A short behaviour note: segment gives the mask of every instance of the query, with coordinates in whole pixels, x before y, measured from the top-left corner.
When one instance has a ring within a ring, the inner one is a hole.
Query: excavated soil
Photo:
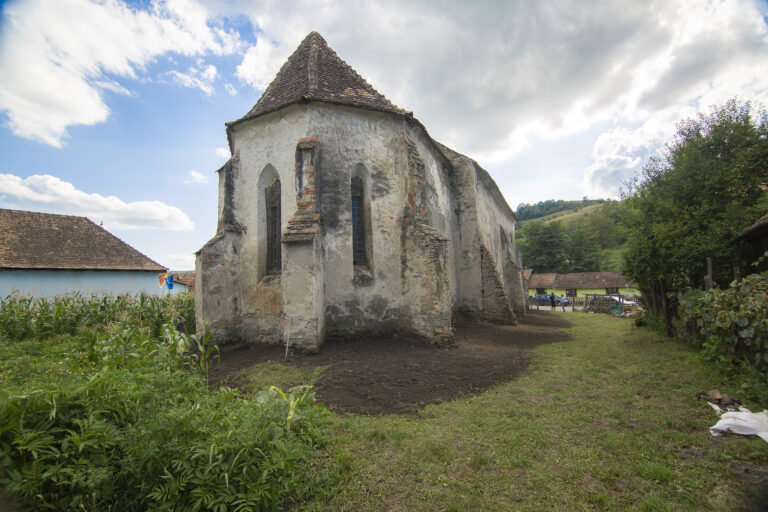
[[[511,380],[524,373],[530,361],[529,350],[537,345],[562,341],[569,338],[562,330],[570,324],[560,316],[542,311],[532,311],[520,318],[515,327],[462,321],[456,325],[456,346],[447,348],[438,348],[413,339],[394,337],[339,339],[328,340],[317,354],[296,356],[289,364],[304,368],[328,366],[315,386],[318,399],[331,409],[343,412],[369,414],[412,414],[425,405],[479,392],[497,383]],[[221,346],[221,363],[210,371],[210,382],[214,385],[224,382],[231,386],[239,386],[236,373],[255,364],[270,361],[283,363],[284,347],[239,344]]]

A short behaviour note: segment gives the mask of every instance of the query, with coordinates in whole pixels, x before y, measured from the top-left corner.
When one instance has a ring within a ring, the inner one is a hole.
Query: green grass
[[[739,459],[764,467],[768,465],[768,445],[758,438],[735,437],[717,441],[707,431],[717,418],[708,406],[694,398],[696,391],[715,388],[736,395],[728,383],[684,346],[660,339],[651,331],[633,327],[631,321],[599,315],[565,313],[574,323],[571,341],[536,348],[532,370],[523,378],[498,386],[478,396],[427,407],[418,417],[385,417],[335,416],[331,441],[315,459],[306,490],[294,496],[293,510],[699,510],[743,510],[749,505],[745,494],[756,490],[730,478],[728,464]],[[696,450],[702,457],[686,458],[681,450]]]
[[[707,429],[718,419],[708,406],[694,397],[698,391],[716,388],[735,397],[739,390],[682,344],[661,338],[649,329],[634,327],[631,321],[602,315],[558,312],[573,322],[570,341],[536,347],[530,369],[522,378],[494,387],[479,395],[430,406],[415,416],[365,416],[333,414],[324,427],[323,446],[316,446],[297,484],[288,492],[288,510],[531,511],[612,510],[664,511],[671,510],[746,510],[765,497],[766,485],[736,481],[728,466],[740,460],[764,469],[768,466],[768,445],[760,439],[734,436],[714,440]],[[73,349],[74,345],[86,347],[87,330],[75,336],[0,344],[0,380],[4,385],[34,387],[37,381],[82,380],[94,371],[85,351]],[[241,373],[236,379],[248,381],[247,389],[255,391],[273,384],[315,383],[326,368],[307,369],[267,362]]]
[[[562,222],[566,226],[575,220],[592,212],[601,207],[601,204],[594,204],[590,205],[584,206],[578,208],[559,211],[542,217],[527,220],[519,222],[519,225],[529,222],[536,221],[548,222],[558,220]]]
[[[240,372],[233,377],[234,381],[244,383],[244,389],[249,392],[254,393],[262,390],[268,388],[273,385],[283,388],[288,388],[304,384],[309,385],[315,385],[327,367],[307,368],[300,368],[270,361],[258,364]]]

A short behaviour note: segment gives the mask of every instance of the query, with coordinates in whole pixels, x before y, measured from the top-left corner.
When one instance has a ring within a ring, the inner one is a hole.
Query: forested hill
[[[519,204],[515,213],[519,221],[535,219],[547,216],[552,214],[570,210],[574,210],[591,205],[604,203],[605,199],[597,199],[591,200],[585,198],[581,200],[547,200],[532,204],[523,203]]]
[[[521,205],[517,212],[539,212],[536,217],[530,217],[519,223],[516,233],[517,244],[522,252],[524,266],[540,273],[551,272],[622,271],[621,254],[625,248],[626,236],[622,225],[627,209],[623,202],[611,200],[585,200],[579,201],[549,200],[532,205]]]

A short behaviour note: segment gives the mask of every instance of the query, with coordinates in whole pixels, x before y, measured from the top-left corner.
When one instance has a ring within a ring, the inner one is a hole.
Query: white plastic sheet
[[[757,435],[768,443],[768,410],[758,413],[753,413],[746,408],[740,407],[738,412],[726,412],[721,415],[721,418],[714,426],[710,427],[710,431],[713,436],[721,436],[727,433],[731,433],[743,435]]]

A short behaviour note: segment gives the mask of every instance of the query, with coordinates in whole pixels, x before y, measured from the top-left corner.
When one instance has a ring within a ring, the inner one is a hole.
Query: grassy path
[[[334,416],[330,441],[307,475],[309,485],[306,496],[295,496],[294,510],[389,510],[393,511],[560,510],[760,510],[761,499],[768,502],[768,481],[748,482],[743,476],[758,476],[768,468],[768,444],[757,438],[711,438],[708,429],[718,419],[710,408],[693,397],[697,391],[717,388],[736,397],[738,393],[686,348],[676,343],[663,340],[650,331],[633,327],[631,321],[578,313],[564,313],[573,323],[570,341],[538,347],[528,375],[479,395],[429,407],[418,417],[387,417]]]

